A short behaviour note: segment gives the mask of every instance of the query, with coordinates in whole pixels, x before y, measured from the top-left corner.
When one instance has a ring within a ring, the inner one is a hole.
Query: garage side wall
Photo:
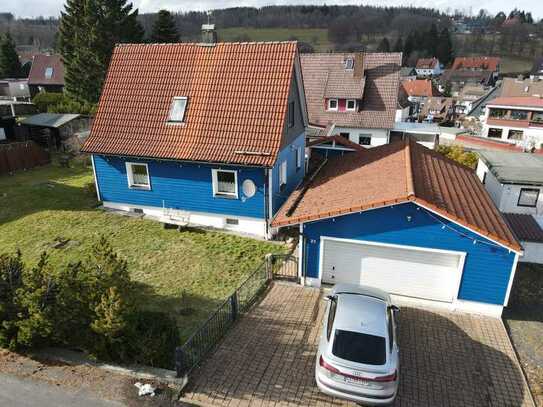
[[[303,234],[306,240],[305,251],[305,276],[319,279],[320,241],[321,236],[430,248],[466,252],[466,256],[458,299],[503,305],[515,256],[514,253],[464,228],[412,203],[397,205],[308,223],[304,224]],[[444,223],[456,231],[443,227]],[[472,239],[478,239],[475,245]]]

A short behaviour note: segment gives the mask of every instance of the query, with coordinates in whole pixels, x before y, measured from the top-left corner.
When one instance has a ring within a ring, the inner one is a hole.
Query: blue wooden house
[[[232,230],[262,237],[271,237],[271,219],[305,175],[305,131],[307,115],[299,58],[295,41],[266,43],[148,44],[120,45],[115,48],[90,135],[82,150],[92,155],[98,197],[106,208],[139,212],[164,222],[185,225],[197,225]]]
[[[304,284],[315,286],[323,284],[348,283],[371,285],[403,298],[436,305],[499,316],[508,302],[518,259],[522,252],[522,247],[473,171],[411,140],[407,140],[342,155],[329,155],[321,165],[312,165],[316,172],[306,177],[306,181],[296,189],[280,210],[271,224],[275,227],[297,227],[300,233],[299,276]]]

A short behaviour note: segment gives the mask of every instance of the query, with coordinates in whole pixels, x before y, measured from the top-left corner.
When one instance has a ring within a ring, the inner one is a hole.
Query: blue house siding
[[[304,132],[294,139],[291,144],[282,149],[278,155],[278,158],[272,170],[272,214],[274,215],[277,211],[290,195],[297,185],[301,182],[305,175],[305,134]],[[279,187],[280,167],[281,163],[286,160],[287,162],[287,183],[285,189],[281,192]],[[300,146],[302,149],[302,166],[298,170],[296,167],[296,151]]]
[[[503,305],[515,254],[502,247],[496,247],[496,244],[458,225],[436,215],[412,203],[406,203],[391,207],[387,207],[304,224],[304,235],[306,239],[305,258],[306,276],[315,278],[319,277],[320,236],[327,236],[340,238],[406,245],[447,250],[467,252],[458,299]],[[450,226],[460,233],[443,228],[443,223]],[[461,233],[479,241],[475,245],[472,239],[462,236]],[[441,223],[433,218],[440,218]],[[409,215],[412,221],[406,220]]]
[[[265,170],[261,168],[222,166],[217,166],[170,161],[148,160],[94,155],[95,168],[98,186],[102,200],[117,203],[146,206],[171,208],[199,212],[265,219]],[[237,170],[237,178],[239,195],[238,199],[214,197],[212,187],[212,168],[219,168]],[[148,164],[151,186],[151,190],[130,189],[128,186],[125,162],[142,162]],[[250,198],[243,197],[242,184],[245,179],[251,179],[255,184],[257,188],[256,194]]]

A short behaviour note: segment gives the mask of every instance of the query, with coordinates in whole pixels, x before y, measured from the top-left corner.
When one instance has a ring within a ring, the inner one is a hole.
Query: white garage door
[[[457,292],[460,276],[459,263],[461,259],[461,254],[439,252],[355,243],[323,239],[322,280],[326,283],[353,283],[374,286],[393,294],[439,301],[452,302]]]

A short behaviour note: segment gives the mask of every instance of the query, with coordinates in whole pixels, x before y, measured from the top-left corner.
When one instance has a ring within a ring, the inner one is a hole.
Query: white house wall
[[[349,140],[357,144],[358,144],[359,140],[359,135],[367,134],[371,135],[371,147],[374,147],[382,145],[387,144],[389,140],[389,130],[385,129],[377,129],[355,128],[351,128],[335,126],[334,130],[334,134],[345,133],[349,133]]]
[[[524,255],[519,258],[519,262],[536,263],[543,264],[543,243],[539,243],[522,241],[521,244],[524,249]]]

